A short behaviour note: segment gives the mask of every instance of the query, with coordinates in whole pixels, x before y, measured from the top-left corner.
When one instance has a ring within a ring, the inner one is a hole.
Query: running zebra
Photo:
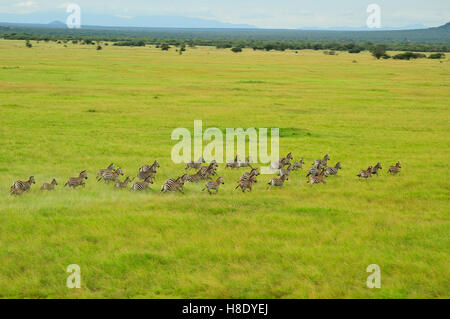
[[[139,169],[138,176],[137,174],[138,179],[146,181],[145,180],[149,177],[151,177],[153,179],[157,172],[156,169],[160,167],[159,163],[156,159],[153,164],[151,166],[149,165],[144,165]]]
[[[234,169],[235,168],[239,168],[240,166],[240,160],[239,155],[236,155],[234,161],[232,162],[227,162],[225,168],[225,169],[228,168]]]
[[[388,170],[388,173],[395,175],[400,172],[401,168],[401,163],[399,162],[397,162],[395,166],[390,166]]]
[[[326,176],[331,175],[337,175],[339,169],[341,169],[341,165],[338,161],[334,167],[327,167],[325,170],[325,174]]]
[[[281,168],[278,173],[278,176],[285,176],[283,175],[289,176],[291,171],[293,170],[293,166],[291,163],[286,170],[284,167],[281,167]]]
[[[279,161],[278,165],[278,169],[280,169],[285,166],[291,164],[290,162],[293,158],[291,152],[289,152],[286,157],[280,158]]]
[[[178,191],[184,194],[183,190],[184,184],[186,181],[189,175],[185,174],[175,179],[168,179],[163,185],[160,192],[162,193],[166,193],[168,191]]]
[[[199,169],[201,167],[202,163],[205,163],[205,160],[202,155],[196,162],[194,161],[188,162],[186,165],[185,170],[193,168],[194,169]]]
[[[149,185],[152,184],[153,184],[153,179],[152,181],[151,177],[149,177],[142,182],[134,182],[131,187],[130,190],[131,191],[141,191],[149,189]]]
[[[289,179],[288,175],[283,175],[279,178],[273,178],[269,181],[268,185],[269,185],[268,189],[270,189],[275,186],[276,187],[283,187],[285,181]]]
[[[249,155],[245,160],[245,162],[243,162],[239,163],[239,168],[242,167],[250,167],[252,169],[251,163],[253,163],[253,161],[251,157]]]
[[[120,167],[116,169],[111,171],[109,170],[105,171],[101,176],[101,177],[97,179],[98,182],[103,179],[105,183],[109,184],[110,181],[116,182],[120,175],[124,175],[122,170]]]
[[[248,189],[251,193],[252,189],[252,187],[255,182],[256,184],[256,180],[255,176],[253,176],[248,179],[244,180],[242,180],[242,179],[237,182],[238,184],[235,188],[235,190],[239,188],[241,188],[242,192],[244,192]]]
[[[322,169],[320,173],[317,175],[312,175],[309,180],[309,184],[310,183],[312,187],[312,185],[321,183],[326,184],[325,179],[326,175],[325,174],[325,169]]]
[[[315,167],[311,168],[307,171],[306,179],[307,178],[310,176],[316,176],[320,174],[320,169]]]
[[[363,178],[367,180],[370,176],[371,178],[372,172],[371,174],[373,167],[371,166],[369,166],[368,169],[364,170],[360,170],[360,172],[356,175],[360,178]]]
[[[112,163],[105,169],[100,169],[97,173],[97,178],[101,178],[102,175],[107,171],[111,171],[115,169],[115,165]]]
[[[319,170],[323,168],[327,167],[327,161],[331,159],[330,158],[328,154],[326,154],[323,159],[318,159],[314,161],[313,166],[315,168],[319,169]]]
[[[79,177],[73,177],[69,178],[67,182],[65,183],[64,187],[68,186],[74,188],[74,189],[79,186],[85,187],[85,182],[82,180],[86,179],[86,180],[88,179],[86,170],[85,170],[81,172],[80,171]]]
[[[50,182],[52,183],[45,183],[41,186],[40,190],[42,191],[47,190],[45,191],[50,191],[54,190],[55,186],[59,184],[57,183],[56,179],[54,179]]]
[[[304,160],[302,159],[299,160],[301,161],[295,162],[291,165],[293,165],[293,170],[302,169],[303,163],[304,165]]]
[[[221,177],[220,177],[215,181],[207,181],[205,184],[205,188],[201,190],[203,191],[206,189],[207,189],[209,194],[211,195],[212,194],[211,190],[215,190],[215,194],[219,193],[218,192],[219,186],[222,184],[224,184],[223,178]]]
[[[250,172],[246,172],[241,176],[240,180],[249,180],[253,178],[254,178],[254,182],[256,183],[256,176],[260,175],[259,169],[257,168],[253,168]]]
[[[382,168],[381,164],[379,162],[372,168],[371,173],[373,175],[375,175],[375,173],[378,177],[378,170],[381,170]]]
[[[115,183],[114,186],[116,188],[126,188],[128,187],[128,183],[132,182],[132,180],[127,176],[125,180],[122,182],[121,183],[118,179]],[[134,178],[133,179],[134,181]]]
[[[32,184],[35,184],[35,181],[34,176],[30,176],[28,180],[29,181],[21,181],[19,180],[14,182],[10,189],[11,191],[14,189],[19,189],[23,191],[29,191],[31,187]]]

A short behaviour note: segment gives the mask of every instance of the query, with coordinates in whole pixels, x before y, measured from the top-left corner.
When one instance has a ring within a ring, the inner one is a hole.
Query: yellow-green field
[[[319,51],[255,52],[249,49],[239,54],[213,48],[190,48],[181,56],[172,49],[168,53],[154,48],[125,48],[108,46],[99,52],[92,46],[33,43],[33,49],[26,48],[23,41],[0,40],[0,297],[39,298],[364,298],[450,298],[449,233],[449,150],[450,62],[424,59],[412,61],[376,60],[368,53],[328,56]],[[201,191],[202,184],[186,184],[186,194],[159,194],[160,185],[168,178],[182,175],[185,166],[171,162],[171,131],[177,127],[192,128],[195,119],[203,120],[204,128],[280,127],[280,154],[292,152],[295,159],[305,158],[305,169],[293,173],[283,189],[265,190],[270,176],[261,176],[252,193],[233,192],[236,182],[243,171],[225,171],[223,165],[218,168],[226,183],[215,197]],[[114,189],[94,180],[95,172],[113,162],[122,167],[127,175],[135,175],[139,166],[159,160],[161,166],[151,191],[137,194]],[[339,160],[343,167],[338,176],[327,178],[327,185],[306,185],[305,175],[313,160],[329,152],[332,166]],[[15,179],[26,179],[33,174],[37,181],[30,192],[20,197],[9,196],[9,189]],[[69,176],[75,176],[83,169],[89,170],[86,189],[68,190],[62,186]],[[377,263],[381,268],[381,289],[366,288],[366,266]],[[81,266],[82,288],[69,290],[66,286],[68,264]],[[356,173],[379,161],[384,165],[380,175],[367,181],[358,180]],[[42,194],[39,186],[54,177],[60,182],[55,192]],[[404,168],[399,176],[389,176],[386,169],[400,160]]]

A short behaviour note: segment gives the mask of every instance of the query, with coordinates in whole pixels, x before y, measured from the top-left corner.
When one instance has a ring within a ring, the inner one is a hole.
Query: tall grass
[[[26,49],[22,42],[0,40],[0,297],[125,298],[223,298],[356,298],[444,298],[449,297],[449,182],[448,178],[450,81],[448,61],[377,61],[368,54],[329,56],[314,51],[286,52],[256,52],[245,50],[239,54],[211,48],[188,49],[182,56],[152,48],[105,47],[99,52],[87,46],[68,44],[67,48],[55,44],[33,43],[33,49]],[[195,119],[203,120],[204,127],[280,127],[281,153],[293,152],[295,159],[305,158],[307,168],[314,160],[329,152],[332,164],[340,160],[343,167],[338,176],[327,178],[327,184],[311,187],[305,183],[305,171],[294,172],[283,189],[266,190],[267,176],[261,176],[251,194],[233,190],[242,171],[218,170],[226,182],[215,197],[201,191],[202,185],[186,185],[186,194],[158,194],[164,179],[181,175],[185,166],[172,164],[170,153],[173,144],[170,134],[175,127],[192,128]],[[162,164],[151,191],[141,194],[118,191],[94,180],[95,172],[113,162],[121,166],[127,175],[135,175],[139,166],[155,159]],[[8,195],[13,180],[26,179],[33,174],[37,181],[31,192],[17,198]],[[68,264],[79,264],[82,272],[82,288],[72,290],[65,286]],[[63,187],[65,179],[88,169],[89,178],[85,189],[69,190]],[[374,263],[381,266],[382,289],[368,289],[366,267]],[[379,161],[384,165],[380,175],[366,182],[357,179],[356,172]],[[56,192],[43,194],[37,190],[43,182],[50,182],[53,177],[59,181]],[[387,167],[400,160],[404,168],[399,176],[387,176]]]

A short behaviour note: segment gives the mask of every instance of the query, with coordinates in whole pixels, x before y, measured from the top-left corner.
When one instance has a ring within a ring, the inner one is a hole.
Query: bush
[[[371,48],[370,51],[375,58],[379,59],[385,56],[387,56],[386,51],[386,46],[384,45],[378,45],[376,46]]]
[[[421,53],[407,52],[405,52],[403,53],[398,54],[392,57],[395,59],[404,60],[406,60],[421,58],[426,58],[426,55]]]
[[[26,45],[27,48],[32,48],[32,45],[29,40],[27,40],[25,45]]]
[[[432,53],[434,54],[430,54],[428,58],[431,59],[443,59],[445,58],[445,54],[443,53]]]
[[[237,53],[242,52],[242,48],[240,47],[235,47],[231,48],[231,51],[235,53]]]
[[[160,46],[161,50],[166,51],[167,51],[171,48],[170,47],[167,43],[165,43]]]
[[[98,45],[96,49],[97,50],[102,50],[102,46],[100,45]]]
[[[352,53],[359,53],[363,50],[360,48],[356,48],[356,47],[351,49],[347,52]]]

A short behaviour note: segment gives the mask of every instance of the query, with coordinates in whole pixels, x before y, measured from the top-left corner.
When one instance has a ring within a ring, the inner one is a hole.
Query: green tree
[[[386,46],[384,45],[377,45],[373,47],[372,47],[370,51],[375,58],[380,59],[382,57],[387,55],[386,52]]]

